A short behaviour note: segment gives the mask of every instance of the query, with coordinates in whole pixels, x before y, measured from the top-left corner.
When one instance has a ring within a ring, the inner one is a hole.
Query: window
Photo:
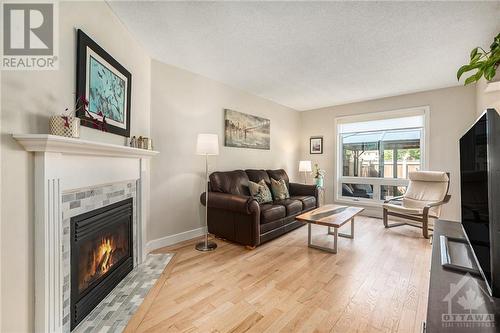
[[[425,156],[425,118],[428,110],[424,108],[391,112],[386,112],[361,116],[345,117],[337,119],[338,146],[337,171],[337,199],[379,203],[390,198],[402,195],[406,192],[409,172],[421,170],[424,168]]]

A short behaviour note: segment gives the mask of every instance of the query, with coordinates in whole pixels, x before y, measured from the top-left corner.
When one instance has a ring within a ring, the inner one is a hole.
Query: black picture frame
[[[311,137],[310,140],[310,154],[323,154],[323,137]],[[313,142],[317,142],[315,141],[319,141],[319,150],[315,149],[313,149]]]
[[[126,137],[130,137],[130,116],[131,94],[132,77],[131,73],[93,40],[80,29],[77,30],[77,58],[76,89],[76,96],[77,100],[82,97],[89,99],[86,92],[89,82],[89,72],[87,68],[87,49],[89,49],[107,62],[107,64],[100,63],[100,65],[106,68],[110,71],[118,72],[126,78],[126,89],[125,114],[126,118],[124,122],[124,127],[117,126],[112,124],[108,121],[106,123],[106,131],[112,133]],[[82,119],[81,125],[94,128],[92,119],[86,114],[84,110],[78,110],[76,116]],[[98,115],[92,114],[96,118],[100,120]],[[108,68],[108,64],[114,68]]]

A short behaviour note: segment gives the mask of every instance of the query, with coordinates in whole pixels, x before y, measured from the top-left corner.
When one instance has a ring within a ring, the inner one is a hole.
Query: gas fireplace
[[[71,330],[75,327],[133,268],[133,205],[132,198],[71,218]]]

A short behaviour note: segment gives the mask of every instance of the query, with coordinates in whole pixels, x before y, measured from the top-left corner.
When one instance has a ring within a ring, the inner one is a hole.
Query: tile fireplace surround
[[[146,213],[145,204],[148,199],[147,181],[149,176],[147,170],[148,159],[159,152],[50,135],[26,134],[13,136],[26,150],[35,154],[34,178],[35,186],[35,332],[69,332],[69,293],[70,287],[69,218],[132,196],[134,207],[134,267],[143,261],[145,256],[145,233]]]

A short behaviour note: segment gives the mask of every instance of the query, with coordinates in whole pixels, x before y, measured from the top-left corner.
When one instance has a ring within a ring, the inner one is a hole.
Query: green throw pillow
[[[251,195],[256,199],[259,204],[268,203],[268,202],[272,202],[272,197],[271,192],[263,179],[258,183],[254,183],[256,182],[249,181],[249,187]]]
[[[275,200],[281,200],[286,199],[290,197],[289,193],[285,180],[281,179],[282,180],[277,181],[271,178],[271,187],[273,195]]]

